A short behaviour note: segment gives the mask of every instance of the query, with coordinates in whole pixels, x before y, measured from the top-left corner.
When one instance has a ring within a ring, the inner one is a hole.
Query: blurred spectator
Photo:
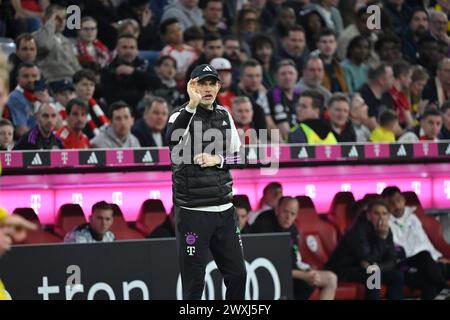
[[[0,118],[0,151],[10,151],[13,149],[14,145],[14,127],[12,123],[9,120]]]
[[[199,56],[197,60],[192,63],[189,67],[186,72],[185,77],[186,84],[190,80],[190,76],[195,67],[202,64],[210,64],[212,59],[222,57],[224,53],[224,48],[223,41],[219,35],[213,34],[205,36],[204,43],[203,53]]]
[[[446,101],[442,106],[440,110],[443,116],[443,123],[441,131],[438,137],[441,140],[450,140],[450,101]]]
[[[128,34],[132,35],[137,39],[139,38],[140,32],[140,28],[138,22],[134,19],[123,19],[118,22],[117,33],[118,31],[118,38],[122,35]]]
[[[177,63],[177,69],[176,78],[179,90],[184,92],[185,78],[186,73],[189,67],[198,57],[195,49],[183,43],[183,36],[180,24],[176,18],[171,18],[162,22],[160,26],[160,32],[166,45],[162,50],[160,54],[162,56],[168,55],[173,57]]]
[[[402,272],[397,268],[396,263],[397,255],[389,225],[390,214],[387,204],[381,200],[375,200],[370,203],[366,214],[359,217],[353,227],[345,234],[325,266],[336,273],[340,281],[345,281],[360,282],[366,289],[366,300],[380,300],[380,289],[374,288],[369,289],[366,285],[368,279],[372,274],[368,268],[372,265],[377,265],[381,272],[381,282],[387,286],[387,299],[392,300],[402,299],[403,295],[404,278]]]
[[[303,77],[299,81],[295,87],[301,92],[308,90],[316,91],[323,95],[325,99],[326,104],[331,97],[331,92],[325,88],[322,84],[324,79],[324,66],[323,62],[319,57],[315,56],[310,56],[306,62],[303,71]]]
[[[291,128],[297,124],[296,115],[296,108],[300,95],[299,90],[295,90],[295,86],[298,79],[298,73],[295,64],[292,60],[287,59],[280,61],[277,65],[276,78],[277,82],[277,86],[268,93],[268,98],[272,117],[280,132],[280,133],[284,142],[287,138]]]
[[[373,130],[370,137],[370,141],[377,143],[380,142],[388,143],[387,142],[391,143],[395,142],[396,138],[395,137],[395,128],[398,124],[398,117],[394,111],[390,110],[385,110],[380,114],[379,121],[379,126]]]
[[[154,229],[154,230],[146,237],[151,239],[160,238],[174,238],[176,237],[175,230],[175,219],[174,210],[172,209],[163,222]]]
[[[429,77],[428,72],[421,66],[417,65],[412,67],[412,71],[411,82],[409,89],[410,97],[411,108],[413,113],[413,118],[417,121],[418,117],[422,114],[425,108],[429,101],[427,100],[422,100],[423,91],[428,81]]]
[[[297,71],[300,75],[304,67],[306,61],[309,56],[309,50],[306,45],[305,32],[303,28],[299,25],[295,25],[287,30],[286,35],[281,38],[281,45],[278,51],[279,57],[282,59],[291,59],[295,62]]]
[[[199,0],[175,0],[164,8],[164,12],[161,18],[161,23],[163,23],[167,20],[173,18],[177,18],[180,24],[182,31],[192,26],[202,26],[204,23],[202,12],[198,5]]]
[[[264,7],[263,7],[259,16],[259,21],[262,31],[267,31],[273,26],[275,21],[277,20],[277,16],[280,11],[282,8],[282,4],[285,0],[266,0],[265,3]]]
[[[33,34],[38,48],[37,63],[42,72],[45,79],[49,82],[71,78],[75,72],[81,69],[77,59],[71,42],[62,34],[66,25],[66,12],[64,7],[57,5],[50,5],[45,11],[44,19],[45,23],[37,32]]]
[[[92,208],[91,214],[89,219],[89,223],[82,224],[66,235],[63,242],[70,243],[84,243],[107,242],[112,242],[115,240],[115,236],[110,230],[113,223],[113,210],[111,205],[104,201],[101,201],[94,204]]]
[[[409,128],[415,125],[415,121],[412,116],[410,103],[408,95],[409,89],[412,79],[412,70],[410,65],[405,61],[397,61],[393,66],[394,79],[394,83],[390,90],[391,98],[392,96],[394,110],[396,111],[401,128]],[[401,132],[400,128],[397,129],[397,136],[399,131]]]
[[[435,2],[434,10],[439,11],[437,12],[442,12],[448,16],[450,15],[450,2],[449,2],[446,0],[437,0],[432,2]],[[450,23],[447,28],[447,32],[448,30],[450,33]]]
[[[39,68],[34,63],[24,62],[17,69],[18,74],[17,79],[18,85],[11,93],[8,99],[7,106],[10,116],[10,118],[15,127],[15,133],[16,137],[20,137],[31,128],[35,126],[36,122],[34,115],[34,103],[37,99],[33,94],[35,81],[41,77]]]
[[[325,73],[324,71],[323,85],[327,90],[333,93],[336,92],[348,92],[348,88],[345,76],[344,71],[340,64],[336,58],[335,55],[337,47],[336,36],[335,31],[326,28],[321,30],[321,32],[317,37],[317,42],[316,44],[318,49],[319,55],[323,62]]]
[[[402,59],[401,45],[401,41],[396,34],[387,31],[383,33],[379,36],[377,41],[375,42],[374,47],[376,53],[379,57],[380,61],[391,64],[398,60]]]
[[[341,63],[342,68],[344,71],[346,82],[348,88],[348,92],[351,93],[358,91],[364,84],[367,80],[368,71],[369,67],[367,64],[371,48],[370,47],[370,43],[364,36],[358,36],[353,39],[350,42],[347,49],[347,58],[343,61]]]
[[[167,145],[164,138],[165,134],[165,129],[169,114],[169,109],[167,103],[167,101],[159,97],[144,97],[145,110],[142,118],[136,121],[136,122],[132,128],[132,134],[139,140],[141,147],[161,147]]]
[[[162,47],[162,44],[158,34],[157,25],[153,14],[151,10],[149,5],[150,1],[146,0],[126,0],[119,6],[118,11],[122,19],[132,19],[138,22],[139,26],[138,46],[139,50],[155,50],[159,51]]]
[[[327,114],[328,112],[329,121],[333,132],[339,143],[340,142],[356,142],[356,135],[352,124],[350,118],[350,101],[346,95],[342,93],[334,93],[330,99],[328,103]]]
[[[377,127],[377,120],[380,113],[386,109],[393,109],[393,103],[392,98],[389,92],[390,89],[393,85],[394,79],[392,67],[386,64],[380,64],[379,66],[369,69],[367,83],[363,85],[359,91],[361,96],[369,107],[369,115],[370,121],[366,125],[372,130]]]
[[[282,39],[288,36],[288,31],[296,25],[296,15],[294,10],[290,7],[284,5],[277,11],[277,15],[275,19],[275,22],[271,21],[272,27],[268,30],[267,30],[273,40],[278,51],[282,46]]]
[[[276,208],[261,213],[252,226],[250,231],[253,233],[289,232],[291,237],[291,246],[292,272],[294,291],[294,299],[301,300],[307,300],[317,286],[320,290],[320,300],[334,300],[337,284],[337,277],[333,272],[327,271],[321,271],[312,269],[310,265],[302,261],[301,254],[299,250],[299,242],[300,236],[297,228],[295,222],[299,209],[299,205],[297,199],[293,197],[281,197]]]
[[[242,144],[257,144],[257,131],[255,136],[255,130],[258,130],[255,126],[254,113],[252,104],[249,98],[245,96],[238,96],[232,99],[232,110],[231,114],[238,132]]]
[[[301,93],[299,102],[296,108],[298,124],[295,127],[291,128],[288,138],[288,143],[326,144],[336,144],[337,140],[328,122],[320,118],[321,113],[324,107],[324,100],[323,95],[316,91],[306,90]]]
[[[160,86],[156,88],[150,92],[152,95],[164,98],[168,103],[171,112],[172,107],[178,105],[180,101],[184,97],[177,89],[177,84],[175,78],[177,66],[176,60],[171,56],[160,56],[156,62],[154,69],[156,74],[160,81]]]
[[[98,38],[107,46],[109,50],[114,50],[116,43],[118,22],[120,19],[117,10],[113,1],[97,0],[90,0],[84,2],[84,7],[82,11],[82,16],[88,16],[92,17],[97,21],[98,25]]]
[[[7,62],[7,58],[6,55],[2,55],[0,52],[0,118],[4,117],[5,108],[8,97],[9,89],[9,66]]]
[[[429,29],[431,36],[448,44],[450,44],[450,38],[447,33],[448,31],[448,26],[449,22],[448,17],[445,13],[436,11],[431,11],[430,14],[430,20]]]
[[[83,101],[79,99],[72,99],[67,103],[66,108],[67,120],[67,124],[60,128],[55,134],[62,140],[65,149],[86,149],[91,147],[90,143],[88,138],[83,132],[88,122],[88,116],[89,112],[88,105]]]
[[[317,4],[311,3],[306,5],[300,13],[305,31],[306,39],[308,47],[312,52],[317,49],[316,45],[317,41],[317,36],[321,33],[322,29],[326,28],[327,26],[325,17],[324,17],[320,8]]]
[[[276,127],[270,114],[270,109],[267,97],[267,89],[263,86],[262,81],[263,70],[259,62],[253,59],[249,59],[241,66],[241,77],[236,94],[240,96],[247,96],[252,103],[253,107],[255,123],[255,129],[275,129]]]
[[[109,104],[119,100],[123,100],[129,104],[134,112],[138,103],[142,98],[146,92],[159,87],[160,83],[158,78],[152,74],[147,62],[139,57],[136,38],[130,35],[122,35],[118,37],[117,46],[117,56],[113,59],[108,67],[103,70],[101,78],[101,91],[104,97]]]
[[[254,8],[249,7],[243,8],[237,13],[237,16],[234,22],[233,29],[233,34],[236,35],[239,41],[248,54],[250,54],[248,45],[250,44],[251,40],[255,34],[259,31],[260,27],[258,21],[258,12]]]
[[[265,186],[263,190],[263,195],[258,206],[258,211],[250,212],[248,222],[251,226],[260,213],[269,210],[276,209],[278,202],[283,195],[283,190],[282,185],[278,182],[271,182]]]
[[[406,31],[402,38],[402,50],[404,58],[408,60],[414,64],[417,60],[418,42],[420,38],[427,34],[429,30],[429,19],[427,11],[423,8],[417,8],[413,10],[410,16],[409,27]]]
[[[398,187],[388,187],[383,190],[382,195],[385,201],[387,201],[391,214],[389,223],[393,236],[394,243],[402,248],[406,258],[403,262],[407,267],[416,269],[418,274],[421,279],[418,284],[423,299],[434,299],[441,289],[448,288],[447,280],[450,279],[450,260],[446,258],[434,247],[423,228],[420,220],[415,213],[415,207],[406,206],[406,201]]]
[[[318,0],[319,6],[321,13],[325,18],[326,26],[331,29],[335,30],[336,34],[339,36],[344,29],[343,20],[341,15],[337,7],[339,0]]]
[[[34,63],[36,59],[37,52],[37,48],[36,43],[32,35],[28,33],[25,33],[18,36],[15,40],[16,48],[16,52],[11,54],[8,59],[10,64],[12,65],[12,69],[10,73],[10,87],[15,88],[17,84],[18,66],[23,62],[29,62]]]
[[[435,39],[427,33],[426,35],[421,38],[420,39],[417,44],[418,50],[416,55],[418,59],[413,63],[419,64],[425,68],[431,76],[435,76],[437,71],[437,66],[440,61],[448,56],[448,48],[447,44]],[[442,46],[447,46],[443,51]]]
[[[252,39],[250,44],[252,56],[255,59],[260,63],[263,69],[263,84],[265,88],[269,90],[273,89],[276,83],[275,75],[276,71],[277,58],[275,56],[275,47],[272,39],[268,36],[264,34],[256,34]]]
[[[39,150],[43,149],[47,150],[56,149],[63,149],[64,147],[60,138],[53,133],[56,127],[58,116],[56,108],[51,103],[42,103],[39,108],[36,114],[37,122],[37,126],[36,126],[23,135],[15,147],[15,150]]]
[[[345,59],[347,53],[347,49],[349,44],[351,40],[357,36],[362,36],[369,40],[373,46],[377,39],[377,34],[368,28],[367,22],[369,15],[367,11],[367,7],[362,7],[357,10],[356,16],[353,23],[347,26],[344,30],[339,36],[338,41],[338,45],[337,54],[339,59],[341,60]],[[371,50],[371,54],[369,60],[369,64],[377,63],[379,59],[375,52]]]
[[[438,136],[441,130],[443,121],[441,113],[437,110],[431,107],[429,107],[423,114],[420,121],[420,125],[418,125],[412,128],[398,139],[399,142],[408,142],[431,141],[438,141]]]
[[[241,44],[236,36],[228,36],[224,38],[224,58],[228,59],[231,63],[232,67],[233,80],[237,83],[240,79],[240,70],[242,63],[248,59],[248,55],[245,52],[241,47]]]
[[[422,93],[422,97],[424,100],[428,100],[429,103],[437,105],[438,107],[442,105],[445,101],[450,100],[450,58],[445,58],[438,63],[437,68],[437,72],[436,77],[430,77]]]
[[[124,101],[119,101],[112,104],[110,108],[111,125],[101,130],[100,134],[95,137],[91,141],[92,146],[95,148],[139,148],[140,146],[139,140],[130,132],[134,122],[134,120],[131,107]]]
[[[368,114],[368,107],[364,100],[358,92],[352,95],[350,107],[350,117],[356,137],[356,142],[365,142],[369,141],[369,139],[371,132],[366,124],[370,121]]]
[[[217,96],[217,100],[219,104],[228,109],[229,112],[232,112],[231,108],[232,104],[232,100],[236,97],[236,87],[233,81],[232,68],[230,61],[224,58],[215,58],[210,62],[211,66],[215,68],[218,72],[221,83],[221,87]]]
[[[27,32],[27,33],[31,33],[39,29],[41,25],[41,21],[44,15],[44,12],[50,4],[50,0],[11,0],[11,5],[13,6],[15,13],[14,30],[16,35]]]
[[[241,234],[245,234],[250,233],[250,227],[248,223],[250,209],[247,203],[238,198],[234,198],[232,202],[236,210],[236,214],[238,222],[238,226]]]
[[[89,68],[95,70],[106,67],[108,65],[112,58],[108,48],[97,38],[97,23],[95,19],[88,16],[86,16],[81,19],[81,28],[78,32],[78,36],[76,44],[77,55],[78,61],[83,68]]]
[[[55,106],[60,116],[59,122],[56,128],[61,128],[62,126],[67,124],[65,118],[66,120],[66,106],[68,102],[76,97],[75,88],[71,80],[62,80],[51,83],[53,84],[50,87],[51,94],[55,101]]]
[[[192,27],[186,29],[183,33],[183,35],[184,43],[189,46],[195,49],[197,55],[199,56],[203,53],[204,49],[204,42],[205,36],[204,32],[201,28],[196,26],[192,26]]]
[[[223,20],[223,13],[224,1],[220,0],[206,0],[204,1],[200,1],[201,8],[203,13],[204,24],[202,26],[202,30],[204,31],[205,35],[212,34],[220,35],[222,37],[226,36],[229,33]]]
[[[389,15],[393,23],[393,28],[396,32],[401,33],[405,32],[408,28],[408,24],[411,13],[408,6],[405,0],[386,0],[384,4],[386,11]]]
[[[93,71],[86,69],[82,69],[74,74],[73,78],[73,82],[75,85],[75,93],[77,98],[81,100],[88,105],[88,117],[87,115],[88,125],[84,128],[84,133],[91,139],[100,133],[99,129],[104,128],[109,122],[108,118],[103,111],[106,107],[101,107],[97,101],[93,97],[96,87],[96,77]]]

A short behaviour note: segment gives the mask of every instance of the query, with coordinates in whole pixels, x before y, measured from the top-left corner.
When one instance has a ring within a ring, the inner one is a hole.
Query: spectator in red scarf
[[[75,86],[75,93],[77,97],[87,104],[89,108],[88,117],[88,124],[83,132],[90,138],[92,138],[100,133],[99,129],[109,124],[109,119],[105,114],[102,108],[99,104],[93,97],[96,87],[96,76],[94,72],[88,69],[82,69],[74,74],[73,78],[73,82]]]
[[[76,44],[77,56],[79,62],[82,67],[96,70],[107,66],[111,60],[111,55],[108,49],[101,41],[97,39],[97,23],[95,19],[89,16],[87,16],[82,18],[81,23],[81,28],[78,32],[78,36]]]
[[[16,137],[20,137],[30,129],[36,125],[36,120],[34,116],[34,102],[37,100],[33,93],[35,81],[40,79],[41,75],[39,68],[33,63],[24,62],[18,68],[18,72],[17,81],[18,85],[10,94],[7,104],[7,108],[3,115],[6,118],[10,118],[15,127],[15,133]]]

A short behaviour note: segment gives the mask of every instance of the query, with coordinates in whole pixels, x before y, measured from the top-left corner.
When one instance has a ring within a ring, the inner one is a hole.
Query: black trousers
[[[423,251],[405,260],[404,263],[407,267],[413,267],[417,269],[417,273],[406,276],[406,283],[413,287],[421,289],[422,299],[433,299],[447,285],[446,281],[448,277],[447,272],[447,266],[439,263],[434,260],[428,251]]]
[[[205,284],[205,270],[208,260],[208,254],[210,250],[218,268],[224,279],[227,300],[245,300],[246,272],[242,246],[235,208],[233,207],[223,212],[208,212],[185,209],[175,206],[177,248],[183,288],[183,299],[196,300],[201,299]]]
[[[387,286],[387,290],[386,299],[391,300],[399,300],[403,299],[404,275],[402,271],[398,269],[394,269],[388,272],[384,271],[381,272],[381,283]],[[367,288],[367,280],[371,275],[360,269],[353,269],[349,270],[337,275],[341,281],[358,282],[363,284],[366,289],[366,293],[365,300],[380,300],[381,298],[380,290],[375,288],[371,289]]]

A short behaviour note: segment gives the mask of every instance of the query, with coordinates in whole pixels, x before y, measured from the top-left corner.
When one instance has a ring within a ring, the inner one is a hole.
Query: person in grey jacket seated
[[[140,147],[139,140],[131,133],[131,129],[134,123],[134,120],[130,106],[125,101],[119,101],[112,104],[109,109],[111,125],[102,130],[100,134],[95,137],[91,140],[91,145],[95,148],[136,148]]]
[[[106,242],[111,242],[115,240],[115,235],[110,230],[113,223],[113,209],[111,205],[103,200],[94,204],[92,208],[91,215],[89,219],[89,223],[85,223],[75,228],[65,236],[64,242],[69,243],[83,243]]]

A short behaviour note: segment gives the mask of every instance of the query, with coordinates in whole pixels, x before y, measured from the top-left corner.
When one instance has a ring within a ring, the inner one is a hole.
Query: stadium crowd
[[[4,44],[13,39],[15,48],[8,57],[2,53],[0,85],[0,148],[6,150],[19,149],[90,148],[165,146],[164,131],[168,117],[173,109],[185,102],[186,85],[194,66],[209,62],[220,74],[222,87],[217,102],[230,111],[244,143],[249,143],[249,129],[280,129],[280,142],[298,143],[383,142],[450,139],[450,72],[449,1],[387,1],[281,0],[182,0],[150,1],[146,0],[38,1],[1,1],[0,35]],[[74,3],[82,9],[79,29],[66,28],[67,13],[65,7]],[[380,7],[380,29],[372,30],[367,7],[374,4]]]

